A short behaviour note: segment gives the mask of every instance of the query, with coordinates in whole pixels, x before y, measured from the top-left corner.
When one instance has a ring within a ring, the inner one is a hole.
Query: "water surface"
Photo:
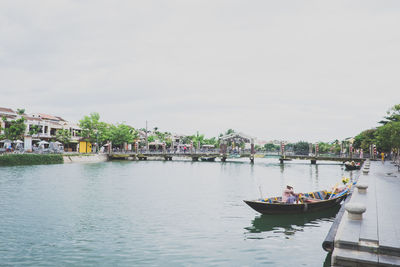
[[[279,195],[287,182],[294,183],[296,191],[308,191],[329,188],[341,180],[342,175],[350,176],[341,166],[334,163],[311,165],[306,161],[293,161],[282,166],[277,159],[256,159],[255,165],[251,165],[248,160],[224,163],[216,162],[164,161],[131,162],[127,161],[83,164],[67,164],[0,168],[0,265],[23,266],[49,266],[62,265],[85,266],[252,266],[260,265],[281,266],[322,266],[326,256],[321,245],[330,227],[335,211],[314,214],[290,216],[268,216],[259,214],[244,203],[242,199],[255,199],[260,197],[260,192],[265,196]]]

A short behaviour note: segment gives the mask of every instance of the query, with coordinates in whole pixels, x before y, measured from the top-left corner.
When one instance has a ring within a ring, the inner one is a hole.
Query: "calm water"
[[[296,161],[280,166],[277,159],[257,159],[253,166],[247,161],[230,163],[177,161],[117,162],[0,168],[0,265],[24,266],[53,266],[58,265],[95,266],[256,266],[260,265],[281,266],[322,266],[326,257],[321,245],[332,223],[332,212],[297,216],[262,216],[248,207],[242,200],[259,198],[261,190],[265,196],[279,195],[287,181],[294,183],[296,192],[328,188],[340,180],[343,175],[349,175],[340,165],[330,164],[311,165],[305,161]]]

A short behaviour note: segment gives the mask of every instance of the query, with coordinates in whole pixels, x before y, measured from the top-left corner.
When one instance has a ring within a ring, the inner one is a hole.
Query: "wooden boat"
[[[359,163],[353,163],[355,164],[347,162],[346,161],[345,166],[346,170],[359,170],[361,168],[361,164]]]
[[[342,192],[331,195],[331,192],[325,191],[327,190],[307,193],[299,193],[299,202],[291,204],[282,202],[282,197],[275,197],[263,199],[253,200],[244,200],[245,203],[258,212],[262,214],[289,214],[304,213],[324,210],[330,208],[334,207],[340,204],[342,200],[346,198],[350,191],[351,186],[347,186]]]

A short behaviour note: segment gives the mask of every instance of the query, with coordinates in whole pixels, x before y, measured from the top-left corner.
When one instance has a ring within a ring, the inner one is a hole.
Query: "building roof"
[[[40,113],[36,114],[41,118],[44,119],[58,121],[60,120],[58,117],[46,114]]]
[[[4,112],[16,114],[16,112],[9,108],[0,107],[0,112]]]
[[[42,119],[41,118],[33,117],[25,115],[24,116],[26,120],[35,121],[41,121]]]
[[[61,121],[67,121],[62,118],[58,116],[54,116],[57,118]]]
[[[17,116],[16,115],[2,114],[1,117],[4,117],[8,119],[15,119]]]

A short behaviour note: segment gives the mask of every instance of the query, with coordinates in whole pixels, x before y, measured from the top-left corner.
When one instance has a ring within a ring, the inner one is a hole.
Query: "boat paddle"
[[[259,190],[261,199],[263,199],[263,193],[262,195],[261,185],[259,185]]]
[[[337,188],[339,183],[335,183],[337,184],[335,185],[329,198],[330,200],[335,194],[335,192]]]

